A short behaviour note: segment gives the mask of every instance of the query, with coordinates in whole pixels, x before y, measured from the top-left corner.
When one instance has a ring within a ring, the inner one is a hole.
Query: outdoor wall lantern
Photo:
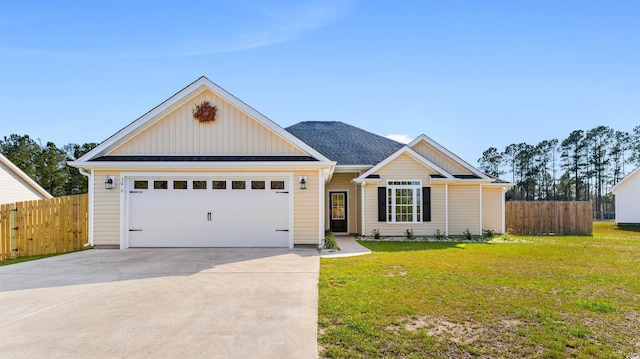
[[[114,177],[112,176],[107,176],[105,183],[105,189],[110,190],[114,188],[114,182],[115,184]]]
[[[300,188],[300,189],[304,189],[303,190],[307,188],[307,177],[305,176],[300,176],[300,182],[299,180]]]

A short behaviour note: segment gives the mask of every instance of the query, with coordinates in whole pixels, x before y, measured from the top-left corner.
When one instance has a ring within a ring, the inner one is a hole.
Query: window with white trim
[[[422,184],[419,179],[418,181],[387,181],[387,222],[392,223],[417,223],[422,222]]]

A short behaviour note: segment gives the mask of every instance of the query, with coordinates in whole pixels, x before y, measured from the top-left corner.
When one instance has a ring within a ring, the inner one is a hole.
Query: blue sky
[[[627,132],[640,123],[640,1],[269,1],[58,1],[0,0],[0,136],[18,133],[63,145],[67,143],[101,142],[196,79],[204,75],[283,127],[302,121],[342,121],[382,135],[400,135],[412,138],[424,133],[474,165],[485,149],[521,142],[535,144],[544,139],[565,138],[573,130],[605,125]]]

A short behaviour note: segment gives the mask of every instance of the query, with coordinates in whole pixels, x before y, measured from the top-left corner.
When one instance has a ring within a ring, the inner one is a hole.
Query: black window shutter
[[[387,218],[386,219],[387,214],[386,212],[387,208],[386,189],[386,187],[378,187],[378,221],[381,222],[386,222]]]
[[[423,221],[427,222],[431,221],[431,188],[429,187],[423,187],[422,190],[422,203]]]

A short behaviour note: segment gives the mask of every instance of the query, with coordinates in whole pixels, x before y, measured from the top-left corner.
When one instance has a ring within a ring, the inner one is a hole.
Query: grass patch
[[[640,232],[617,228],[612,222],[596,222],[593,236],[511,236],[511,243],[360,242],[373,251],[371,255],[328,260],[321,259],[319,290],[319,344],[322,358],[353,358],[404,357],[408,358],[491,357],[509,358],[532,357],[585,357],[620,358],[640,354]]]
[[[10,265],[13,264],[30,261],[46,258],[65,254],[72,253],[73,252],[66,252],[62,253],[58,253],[41,255],[31,256],[19,257],[12,259],[7,259],[0,261],[0,266]]]
[[[615,312],[616,311],[614,307],[608,303],[600,301],[588,301],[580,300],[575,303],[582,308],[585,309],[596,312],[605,313]]]

